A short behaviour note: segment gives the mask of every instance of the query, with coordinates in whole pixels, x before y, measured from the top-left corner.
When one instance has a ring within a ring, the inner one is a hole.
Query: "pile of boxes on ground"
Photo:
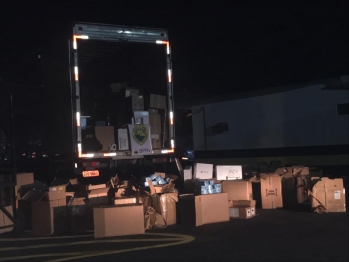
[[[179,223],[184,224],[201,225],[228,221],[232,219],[249,219],[256,216],[256,203],[260,201],[262,209],[271,209],[280,208],[289,203],[310,201],[311,205],[316,212],[345,212],[345,191],[342,179],[330,179],[313,172],[307,167],[297,166],[280,168],[271,173],[261,173],[249,179],[243,179],[241,166],[213,166],[212,164],[196,163],[193,171],[190,166],[184,169],[184,183],[180,193],[175,187],[182,180],[175,176],[170,176],[163,173],[156,173],[148,177],[144,177],[136,183],[129,181],[119,181],[118,177],[112,178],[107,184],[95,185],[83,185],[78,183],[76,179],[55,179],[49,187],[33,179],[33,174],[29,173],[17,174],[17,225],[22,230],[31,230],[36,235],[64,234],[68,232],[80,233],[93,229],[95,238],[124,235],[143,234],[147,229],[160,228]]]
[[[125,88],[125,97],[129,99],[131,104],[133,117],[128,120],[131,129],[134,124],[143,124],[150,132],[150,138],[148,147],[154,149],[158,149],[162,148],[162,134],[166,133],[165,126],[162,121],[165,119],[164,113],[166,108],[166,96],[157,94],[151,94],[145,98],[140,94],[138,89],[132,88]],[[117,134],[117,139],[114,134],[114,126],[109,125],[102,121],[98,121],[100,122],[95,128],[96,137],[102,145],[102,151],[126,150],[130,150],[131,146],[133,149],[138,144],[134,144],[132,139],[129,139],[129,134],[126,128],[122,128],[118,127]],[[118,91],[118,84],[111,84],[112,90]],[[82,128],[84,128],[84,124],[82,124]],[[128,145],[130,141],[132,145]]]

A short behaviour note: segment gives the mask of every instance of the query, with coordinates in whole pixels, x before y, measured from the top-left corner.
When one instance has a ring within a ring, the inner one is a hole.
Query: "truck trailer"
[[[194,151],[196,161],[207,161],[211,163],[222,164],[256,165],[262,163],[278,162],[282,165],[306,165],[320,167],[324,169],[331,166],[341,170],[349,170],[348,154],[349,120],[348,109],[349,101],[348,76],[342,76],[338,79],[327,79],[316,81],[238,93],[210,100],[198,102],[191,108],[192,112]]]
[[[149,167],[149,173],[154,172],[154,165],[178,167],[181,172],[180,164],[174,156],[175,144],[174,110],[171,49],[167,30],[116,25],[75,22],[72,27],[72,32],[68,42],[67,63],[56,60],[56,64],[60,64],[60,69],[52,70],[56,66],[51,60],[51,68],[43,68],[47,92],[46,107],[51,109],[46,120],[49,126],[43,143],[47,145],[48,151],[57,158],[64,154],[64,159],[71,159],[75,175],[82,179],[88,179],[89,184],[95,180],[106,180],[118,174],[138,175],[144,171],[144,166]],[[68,92],[67,79],[70,75],[70,102],[66,99]],[[61,49],[50,56],[63,55],[65,50]],[[139,167],[135,169],[128,167]]]

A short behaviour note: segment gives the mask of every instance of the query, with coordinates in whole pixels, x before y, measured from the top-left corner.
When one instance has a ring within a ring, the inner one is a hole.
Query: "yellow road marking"
[[[0,242],[11,242],[24,241],[41,240],[59,239],[68,239],[73,238],[88,237],[92,237],[94,236],[90,234],[88,235],[81,235],[63,236],[56,236],[40,237],[22,238],[0,238]]]
[[[84,255],[79,255],[72,257],[63,258],[52,260],[46,261],[49,262],[58,262],[72,260],[84,258],[100,256],[114,254],[122,253],[126,252],[143,250],[157,248],[172,246],[177,245],[185,244],[191,242],[196,239],[192,236],[188,235],[178,235],[183,238],[182,240],[174,243],[155,245],[143,247],[132,248],[120,250],[108,251],[102,251],[94,254]]]
[[[0,261],[14,261],[24,259],[36,258],[47,257],[54,256],[52,257],[58,256],[56,257],[63,256],[75,256],[83,254],[83,252],[73,252],[69,253],[56,253],[40,254],[24,256],[10,257],[8,257],[0,258]]]
[[[64,246],[81,245],[99,243],[106,243],[135,242],[149,242],[168,241],[172,241],[181,240],[181,238],[154,238],[152,239],[126,239],[106,240],[99,240],[83,241],[67,243],[46,244],[29,246],[13,247],[0,248],[0,252],[1,251],[22,250],[25,249],[46,248],[60,246]]]
[[[164,247],[183,244],[188,243],[194,240],[195,238],[191,236],[187,235],[176,234],[156,233],[146,233],[145,236],[162,236],[167,238],[126,239],[97,239],[89,241],[81,241],[69,243],[46,244],[40,245],[29,246],[19,247],[9,247],[0,249],[0,251],[6,251],[17,250],[52,247],[67,246],[86,244],[99,243],[106,243],[129,242],[146,242],[169,241],[176,241],[171,243],[141,247],[110,251],[110,250],[101,251],[93,252],[91,255],[91,252],[81,252],[59,253],[40,254],[32,255],[21,256],[11,257],[6,257],[0,258],[0,261],[10,261],[24,259],[45,257],[60,256],[71,256],[69,257],[57,259],[51,261],[64,261],[77,259],[81,258],[92,257],[103,255],[114,254],[133,251]],[[16,239],[18,241],[30,240],[34,240],[57,239],[56,237],[43,237],[39,238],[20,238]],[[63,238],[71,238],[73,237],[78,238],[81,236],[64,236]],[[93,235],[81,235],[84,236],[91,236]],[[13,238],[11,241],[15,241]]]

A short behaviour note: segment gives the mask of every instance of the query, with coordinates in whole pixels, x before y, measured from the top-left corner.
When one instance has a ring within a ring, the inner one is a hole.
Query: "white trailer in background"
[[[339,80],[329,79],[317,82],[260,90],[254,93],[232,95],[230,100],[218,101],[192,106],[192,114],[194,149],[194,154],[197,161],[210,159],[209,163],[224,164],[250,164],[273,160],[280,160],[285,164],[326,165],[349,165],[348,155],[349,119],[348,111],[349,99],[348,76],[343,76]]]

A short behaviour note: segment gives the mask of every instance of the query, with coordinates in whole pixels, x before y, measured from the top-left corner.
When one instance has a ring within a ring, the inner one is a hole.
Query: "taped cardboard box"
[[[261,175],[260,173],[261,181],[261,188],[262,208],[265,209],[270,209],[281,208],[283,207],[282,188],[282,178],[279,174],[271,173],[272,174],[266,173],[262,173]]]
[[[251,216],[252,217],[256,216],[256,200],[235,200],[233,201],[229,201],[230,205],[230,207],[233,207],[250,208],[250,212]]]
[[[197,226],[202,226],[200,225],[229,221],[229,214],[228,193],[221,193],[219,194],[213,194],[196,196],[192,194],[180,195],[179,198],[180,216],[182,224],[193,224]]]
[[[251,207],[230,207],[229,210],[229,214],[230,218],[237,219],[249,219],[253,217],[251,210]]]
[[[324,177],[320,180],[314,177],[313,180],[317,181],[313,187],[311,191],[308,191],[313,209],[315,209],[315,212],[321,213],[324,212],[346,212],[346,202],[345,189],[343,183],[343,178],[329,179],[328,177]]]
[[[66,233],[68,230],[67,218],[66,199],[62,199],[47,201],[38,201],[32,202],[32,231],[35,235],[40,236],[44,236],[54,234],[59,234]]]
[[[132,205],[121,205],[105,207],[99,207],[93,208],[94,232],[94,238],[110,237],[115,236],[130,235],[145,234],[144,217],[143,205]]]
[[[249,181],[240,179],[238,180],[230,180],[222,181],[221,183],[222,187],[222,191],[223,193],[227,193],[228,197],[228,200],[232,201],[235,200],[253,200],[252,184],[251,181]]]
[[[163,216],[164,219],[166,223],[166,225],[173,225],[177,223],[176,204],[178,201],[178,194],[176,193],[164,193],[166,194],[157,195],[153,195],[152,198],[152,206],[156,212]]]
[[[2,212],[2,210],[0,210],[0,234],[7,232],[9,232],[13,230],[13,223],[7,215]],[[7,206],[5,207],[4,207],[8,213],[12,216],[13,216],[13,210],[12,206]],[[2,227],[4,228],[1,228]]]

